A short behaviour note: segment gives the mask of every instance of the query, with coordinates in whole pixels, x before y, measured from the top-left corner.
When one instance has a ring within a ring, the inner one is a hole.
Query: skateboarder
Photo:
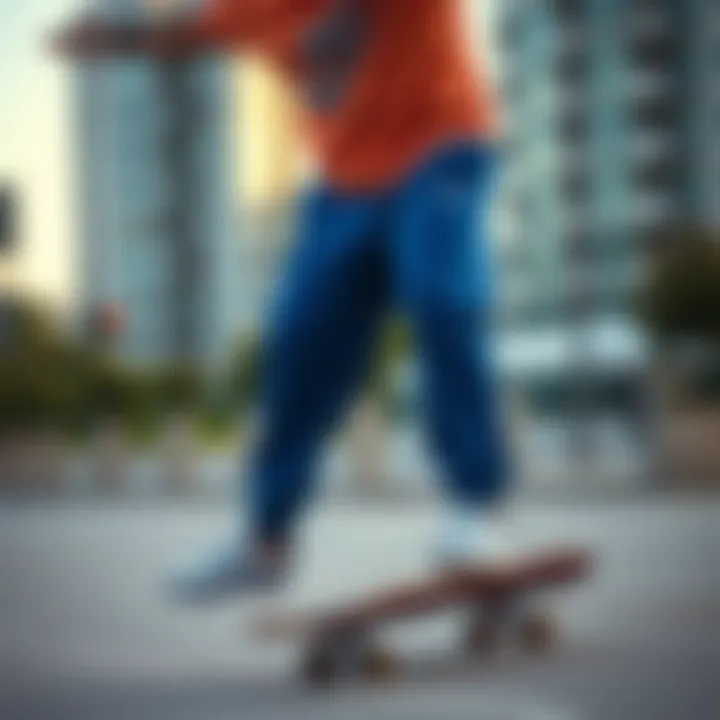
[[[65,47],[97,51],[187,53],[213,49],[258,51],[265,54],[295,86],[305,111],[307,136],[319,159],[322,178],[305,197],[289,268],[281,286],[266,356],[261,430],[250,462],[243,528],[226,547],[172,583],[178,598],[193,601],[212,600],[279,583],[286,574],[298,518],[310,495],[315,464],[323,442],[363,382],[382,316],[395,304],[412,322],[422,367],[429,436],[442,465],[450,522],[439,543],[439,555],[449,563],[493,557],[496,545],[488,518],[507,491],[507,461],[488,344],[491,272],[484,228],[489,212],[495,167],[496,108],[486,76],[478,71],[462,0],[209,0],[194,13],[148,26],[110,26],[92,20],[63,37]]]

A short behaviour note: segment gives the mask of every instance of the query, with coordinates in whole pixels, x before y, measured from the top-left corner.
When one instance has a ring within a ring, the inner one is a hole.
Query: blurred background
[[[89,0],[22,0],[0,9],[0,714],[10,720],[240,718],[608,718],[634,720],[720,717],[716,670],[720,661],[720,505],[715,494],[720,487],[720,4],[715,0],[480,0],[468,3],[468,28],[504,99],[506,118],[492,232],[497,279],[496,347],[517,474],[516,519],[528,545],[573,541],[592,547],[600,560],[597,577],[563,605],[564,647],[540,665],[511,659],[470,674],[434,660],[415,669],[420,683],[391,697],[351,693],[328,701],[299,694],[281,665],[241,634],[253,617],[233,607],[198,616],[174,608],[160,590],[164,577],[234,518],[232,501],[252,434],[266,311],[295,228],[296,194],[315,170],[296,133],[297,108],[276,78],[258,61],[205,56],[176,61],[106,57],[88,61],[52,56],[47,36],[90,6]],[[388,318],[378,359],[352,415],[329,443],[323,474],[324,500],[308,530],[289,604],[326,602],[423,570],[435,518],[433,466],[421,443],[422,417],[410,334],[402,318]],[[91,0],[94,10],[115,17],[152,17],[170,4],[146,0]],[[423,631],[408,638],[434,653],[441,636]]]
[[[109,57],[88,61],[54,58],[43,44],[49,32],[88,7],[69,0],[32,0],[3,12],[2,83],[5,109],[0,120],[0,343],[0,483],[7,494],[205,494],[228,492],[251,428],[265,315],[276,275],[293,236],[296,193],[314,171],[296,132],[296,108],[278,80],[261,63],[206,56],[173,62]],[[532,492],[712,487],[720,475],[717,437],[720,430],[720,267],[718,235],[720,220],[720,9],[708,0],[680,4],[667,0],[501,2],[478,0],[467,5],[479,56],[490,63],[508,115],[492,237],[498,276],[497,345],[521,487]],[[403,319],[391,319],[376,370],[355,413],[332,443],[326,468],[330,489],[347,494],[421,494],[427,492],[432,460],[422,453],[416,371]],[[94,8],[111,16],[150,17],[171,4],[138,0],[94,0]]]

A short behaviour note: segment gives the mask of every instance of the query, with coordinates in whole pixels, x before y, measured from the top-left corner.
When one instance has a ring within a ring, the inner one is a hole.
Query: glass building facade
[[[644,336],[633,317],[634,300],[647,266],[647,251],[668,228],[689,223],[719,224],[720,194],[718,159],[720,66],[720,3],[710,0],[505,0],[501,9],[503,88],[509,117],[502,205],[509,225],[501,247],[504,282],[504,352],[506,368],[534,410],[562,416],[578,449],[592,444],[592,419],[613,416],[642,425],[648,350]]]
[[[76,70],[76,100],[80,162],[83,277],[82,316],[85,320],[108,304],[121,308],[124,319],[122,331],[113,340],[116,353],[137,361],[185,359],[209,364],[225,358],[235,334],[234,304],[236,261],[233,194],[232,95],[228,91],[228,67],[219,57],[203,56],[177,63],[151,58],[109,58],[81,61]],[[107,3],[106,12],[129,15],[147,11],[141,3]]]

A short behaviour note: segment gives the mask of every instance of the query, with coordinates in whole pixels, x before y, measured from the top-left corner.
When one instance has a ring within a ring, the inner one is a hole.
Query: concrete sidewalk
[[[307,694],[295,683],[293,649],[260,647],[247,635],[248,620],[265,600],[199,613],[180,610],[167,603],[161,584],[169,568],[204,549],[231,521],[226,512],[210,508],[13,507],[0,510],[0,713],[3,720],[110,718],[159,720],[185,718],[425,718],[606,718],[636,720],[682,717],[715,720],[720,704],[716,675],[720,649],[720,503],[652,501],[600,506],[523,506],[516,518],[525,542],[534,546],[569,540],[584,542],[596,549],[601,564],[595,579],[560,600],[566,637],[558,653],[545,661],[505,657],[485,667],[459,665],[452,651],[453,622],[449,620],[399,631],[395,640],[411,661],[407,678],[391,692],[351,689],[325,698]],[[276,603],[299,605],[325,602],[422,572],[434,523],[432,507],[369,509],[335,507],[318,511],[309,524],[295,584]]]

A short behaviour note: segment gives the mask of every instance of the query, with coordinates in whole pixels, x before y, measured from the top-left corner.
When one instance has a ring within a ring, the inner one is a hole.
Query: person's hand
[[[139,26],[126,23],[112,23],[105,19],[93,14],[88,14],[78,19],[69,27],[54,35],[51,39],[51,49],[60,54],[89,56],[106,54],[110,52],[129,52],[141,49],[143,32]]]

